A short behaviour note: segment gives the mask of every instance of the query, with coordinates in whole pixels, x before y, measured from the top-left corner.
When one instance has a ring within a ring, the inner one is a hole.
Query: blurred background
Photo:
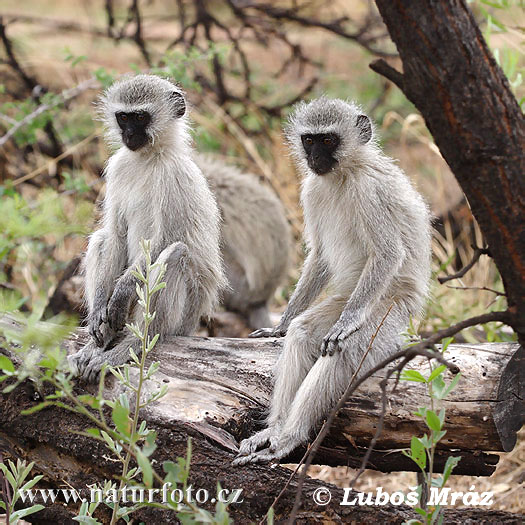
[[[303,256],[301,210],[298,204],[299,181],[288,156],[281,132],[282,123],[294,102],[323,94],[356,100],[377,123],[383,148],[400,164],[429,202],[435,217],[433,285],[426,318],[415,326],[422,335],[472,315],[505,308],[501,282],[492,260],[484,255],[465,277],[440,286],[435,276],[455,272],[471,260],[475,246],[483,247],[483,239],[462,192],[435,145],[420,115],[395,86],[369,69],[369,62],[380,56],[399,69],[396,50],[372,2],[364,0],[259,1],[241,0],[2,0],[0,20],[0,311],[20,309],[38,318],[73,312],[80,291],[74,277],[87,235],[94,230],[104,192],[103,167],[109,153],[103,142],[101,124],[96,121],[93,103],[102,89],[123,73],[144,71],[171,76],[188,92],[196,148],[256,174],[283,200],[296,242],[293,262],[287,279],[274,297],[273,311],[282,312],[297,280]],[[525,88],[522,84],[525,42],[525,16],[521,0],[476,0],[469,2],[486,39],[523,107]],[[524,481],[525,448],[523,436],[514,450],[503,458],[491,479],[455,476],[450,486],[495,491],[495,508],[519,511],[520,484]],[[380,485],[386,490],[416,485],[414,473],[385,475],[369,471],[358,480],[357,490],[371,490]],[[513,340],[512,332],[493,323],[465,331],[456,339],[467,342]],[[348,468],[312,467],[312,474],[345,487],[353,475]]]

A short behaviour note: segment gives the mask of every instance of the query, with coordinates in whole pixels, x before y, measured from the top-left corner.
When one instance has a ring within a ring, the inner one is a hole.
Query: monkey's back
[[[244,173],[232,166],[206,155],[197,155],[195,160],[205,175],[217,200],[222,218],[221,234],[222,252],[227,276],[230,282],[231,291],[225,294],[224,303],[229,308],[242,311],[249,305],[264,303],[269,299],[284,277],[288,267],[291,238],[290,230],[283,205],[271,189],[264,185],[255,175]]]

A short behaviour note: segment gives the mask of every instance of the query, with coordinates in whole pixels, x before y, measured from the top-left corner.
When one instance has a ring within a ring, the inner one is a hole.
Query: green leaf
[[[163,462],[163,471],[167,474],[164,481],[173,485],[176,485],[184,482],[185,478],[185,462],[184,458],[177,458],[177,464],[172,461],[167,461]]]
[[[432,389],[431,392],[432,397],[438,399],[442,399],[443,393],[446,386],[446,384],[442,376],[443,375],[438,375],[433,381],[431,384]]]
[[[422,443],[420,439],[414,436],[413,436],[411,440],[411,458],[423,471],[426,466],[426,453],[425,448]]]
[[[456,387],[459,380],[461,376],[461,373],[458,373],[453,379],[447,387],[441,392],[441,397],[438,399],[443,399],[447,397],[450,392]]]
[[[430,449],[432,445],[432,444],[428,435],[426,433],[420,440],[423,445],[426,449]]]
[[[426,383],[427,381],[422,374],[415,370],[407,369],[409,370],[403,370],[401,377],[402,380],[417,382]]]
[[[453,470],[457,465],[461,459],[461,456],[457,457],[448,457],[443,470],[443,481],[441,486],[444,487]]]
[[[436,431],[440,431],[441,429],[441,423],[439,418],[435,413],[435,412],[431,410],[427,410],[426,417],[426,421],[427,425],[431,430]]]
[[[444,353],[447,349],[448,347],[454,339],[453,337],[449,337],[442,340],[441,353]]]
[[[78,395],[78,400],[82,403],[94,409],[99,409],[100,407],[100,401],[97,397],[87,394],[83,395]]]
[[[20,490],[26,490],[30,489],[44,477],[43,475],[38,475],[23,485]]]
[[[426,417],[426,413],[427,409],[426,407],[420,407],[415,413],[414,411],[414,415],[420,417],[424,418]]]
[[[440,422],[440,426],[443,427],[444,422],[445,418],[445,409],[443,408],[441,408],[438,414],[438,417]]]
[[[434,369],[430,375],[427,380],[429,383],[431,382],[444,371],[445,371],[447,367],[444,365],[442,365]]]
[[[87,434],[97,437],[101,437],[101,434],[99,429],[95,428],[89,428],[84,432]]]
[[[116,442],[110,437],[108,433],[102,430],[101,433],[102,436],[106,442],[110,450],[115,451],[116,449]]]
[[[446,434],[447,432],[446,430],[442,430],[433,433],[433,444],[434,444],[438,443]]]
[[[13,489],[14,490],[16,490],[17,484],[15,479],[13,475],[9,469],[4,464],[0,464],[0,468],[2,471],[5,477],[6,478]]]
[[[10,522],[12,523],[16,523],[16,521],[22,518],[40,511],[44,509],[44,505],[38,504],[27,508],[21,509],[11,514],[10,518]]]
[[[139,449],[137,449],[136,454],[136,459],[138,464],[141,469],[143,476],[143,480],[146,487],[152,487],[153,473],[152,467],[148,459],[144,453]]]
[[[100,522],[94,518],[89,516],[78,516],[71,518],[75,521],[86,524],[91,525],[101,525],[101,522]]]
[[[12,362],[9,358],[5,356],[0,354],[0,369],[11,373],[15,372],[15,368]]]
[[[112,419],[118,431],[122,434],[128,437],[130,436],[131,428],[131,421],[129,417],[129,409],[121,405],[120,402],[115,402],[112,412]]]

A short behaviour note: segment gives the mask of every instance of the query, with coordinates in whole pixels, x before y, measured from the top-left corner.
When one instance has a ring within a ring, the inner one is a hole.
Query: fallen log
[[[281,467],[255,466],[232,468],[231,463],[240,440],[255,430],[267,406],[271,389],[270,372],[282,340],[219,339],[190,337],[173,339],[156,347],[154,358],[162,363],[156,379],[168,384],[168,394],[159,402],[145,409],[140,415],[159,433],[156,458],[160,462],[184,455],[188,436],[193,440],[191,483],[214,494],[218,480],[226,489],[243,488],[244,503],[229,508],[236,523],[246,523],[261,519],[287,480],[290,472]],[[457,363],[464,377],[448,404],[449,418],[447,422],[449,444],[445,442],[442,455],[450,455],[450,449],[464,448],[459,454],[469,459],[455,473],[491,472],[498,457],[479,450],[508,450],[515,440],[515,433],[524,418],[514,400],[524,392],[518,370],[524,351],[511,343],[494,345],[451,345],[447,352],[449,358]],[[103,445],[84,436],[70,433],[90,426],[82,417],[52,407],[31,416],[21,416],[19,412],[37,403],[34,384],[27,382],[11,393],[0,395],[0,448],[13,457],[22,457],[36,462],[36,470],[44,474],[49,487],[63,487],[65,482],[78,489],[118,474],[118,466],[108,458]],[[380,374],[360,389],[343,410],[314,463],[357,466],[377,421],[379,396],[373,385],[381,379]],[[339,506],[344,497],[342,490],[309,479],[305,485],[302,510],[299,514],[299,523],[346,523],[349,519],[361,522],[400,523],[414,516],[410,508],[402,505],[368,506]],[[410,436],[419,434],[421,429],[411,415],[412,407],[425,404],[424,392],[416,393],[420,385],[400,383],[396,394],[391,396],[383,437],[378,441],[378,453],[372,457],[372,468],[397,470],[414,469],[405,457],[391,449],[404,447]],[[475,509],[447,510],[446,523],[491,522],[518,523],[520,518],[505,513]],[[36,523],[68,523],[75,507],[56,503],[34,517]],[[291,483],[276,508],[276,517],[285,519],[293,504],[295,484]],[[324,508],[312,501],[313,491],[322,486],[328,486],[332,493],[332,503]],[[105,395],[112,398],[121,391],[120,385],[109,379]],[[147,512],[140,516],[148,522],[172,523],[173,517],[155,515],[154,521],[149,520]],[[79,332],[70,343],[70,349],[76,349],[85,336]],[[289,462],[297,459],[297,454],[285,460]],[[506,414],[502,421],[493,415]]]
[[[156,358],[163,363],[158,376],[168,387],[168,394],[161,402],[147,409],[146,419],[159,422],[176,420],[185,421],[221,446],[234,452],[240,440],[250,435],[261,425],[271,395],[271,371],[282,343],[281,339],[255,340],[254,339],[191,338],[174,338],[157,348]],[[517,344],[495,343],[476,345],[449,345],[447,358],[459,367],[463,377],[456,388],[442,405],[446,410],[446,435],[438,450],[436,467],[439,471],[452,451],[463,457],[455,472],[470,475],[491,475],[500,456],[485,453],[489,451],[511,451],[516,441],[516,434],[524,422],[523,406],[524,376],[518,372],[524,363],[524,351]],[[375,375],[361,387],[345,406],[320,450],[316,462],[327,465],[358,467],[369,443],[376,431],[380,413],[379,382],[385,377],[383,372]],[[425,387],[422,383],[399,382],[395,394],[390,396],[383,429],[368,467],[385,472],[418,470],[416,465],[398,450],[409,447],[412,435],[423,435],[427,430],[425,424],[414,414],[420,406],[426,406],[429,402]],[[420,357],[412,362],[411,367],[428,376],[429,363]],[[298,460],[304,451],[300,449],[288,461]],[[445,380],[451,380],[452,375],[446,371]]]

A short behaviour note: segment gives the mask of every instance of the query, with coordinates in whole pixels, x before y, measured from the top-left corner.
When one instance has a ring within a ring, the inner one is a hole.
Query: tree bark
[[[393,81],[421,113],[443,156],[451,168],[469,201],[473,213],[478,222],[502,277],[512,318],[512,324],[523,346],[525,339],[525,120],[506,78],[490,52],[471,11],[463,0],[376,0],[377,5],[403,63],[403,75],[381,61],[373,63],[372,68]]]
[[[155,379],[168,385],[168,393],[161,401],[143,410],[140,415],[158,434],[158,447],[155,457],[159,462],[185,455],[188,435],[193,441],[191,482],[195,488],[204,488],[215,495],[217,481],[226,489],[242,488],[244,502],[229,508],[236,523],[249,523],[260,520],[284,485],[290,472],[282,467],[254,466],[233,468],[231,464],[239,440],[253,433],[266,408],[271,392],[271,370],[282,340],[251,340],[190,337],[176,338],[156,347],[153,358],[162,364]],[[35,462],[37,472],[43,472],[48,487],[64,487],[64,481],[78,489],[118,474],[118,464],[110,460],[104,446],[94,440],[72,433],[93,425],[78,416],[57,408],[50,408],[29,416],[20,415],[21,410],[29,408],[39,401],[33,383],[27,382],[10,394],[0,395],[0,447],[12,457],[22,457]],[[465,374],[464,385],[456,393],[457,411],[451,404],[446,426],[454,440],[464,440],[453,427],[460,424],[464,433],[470,433],[469,445],[478,441],[484,449],[505,446],[494,430],[496,423],[492,414],[504,405],[508,417],[515,418],[515,409],[508,403],[518,387],[516,369],[522,356],[515,345],[486,345],[474,346],[451,345],[447,352]],[[380,374],[364,385],[343,410],[315,462],[325,464],[358,466],[378,418],[379,394],[377,383],[382,378]],[[361,523],[399,523],[412,517],[412,512],[407,506],[339,506],[344,496],[341,490],[314,480],[307,480],[298,523],[348,523],[349,519]],[[417,384],[400,383],[397,394],[391,394],[385,425],[385,444],[399,448],[405,445],[409,437],[409,420],[415,434],[420,432],[410,413],[417,404],[425,402]],[[458,452],[464,459],[456,472],[490,474],[498,457],[471,449]],[[520,519],[505,513],[493,513],[478,509],[463,511],[448,510],[446,523],[480,522],[484,520],[517,523]],[[384,470],[413,469],[412,463],[400,454],[381,450],[372,457],[373,467]],[[38,514],[36,523],[67,523],[75,506],[56,503]],[[293,505],[295,483],[291,484],[276,509],[277,519],[285,519]],[[325,507],[317,506],[312,499],[313,491],[322,486],[328,486],[332,493],[332,503]],[[140,517],[149,523],[173,523],[173,516],[145,513]],[[110,377],[106,386],[105,397],[113,398],[121,393],[121,386]],[[505,377],[505,396],[500,391],[494,367]],[[85,335],[80,331],[71,342],[72,351],[82,344]],[[77,393],[94,392],[96,387],[79,385]],[[446,447],[441,453],[441,463],[451,452]],[[514,431],[503,426],[511,442]],[[296,461],[302,450],[285,461]],[[422,370],[428,364],[421,362],[417,367]],[[482,414],[475,415],[474,405]],[[471,359],[478,355],[478,365]]]

